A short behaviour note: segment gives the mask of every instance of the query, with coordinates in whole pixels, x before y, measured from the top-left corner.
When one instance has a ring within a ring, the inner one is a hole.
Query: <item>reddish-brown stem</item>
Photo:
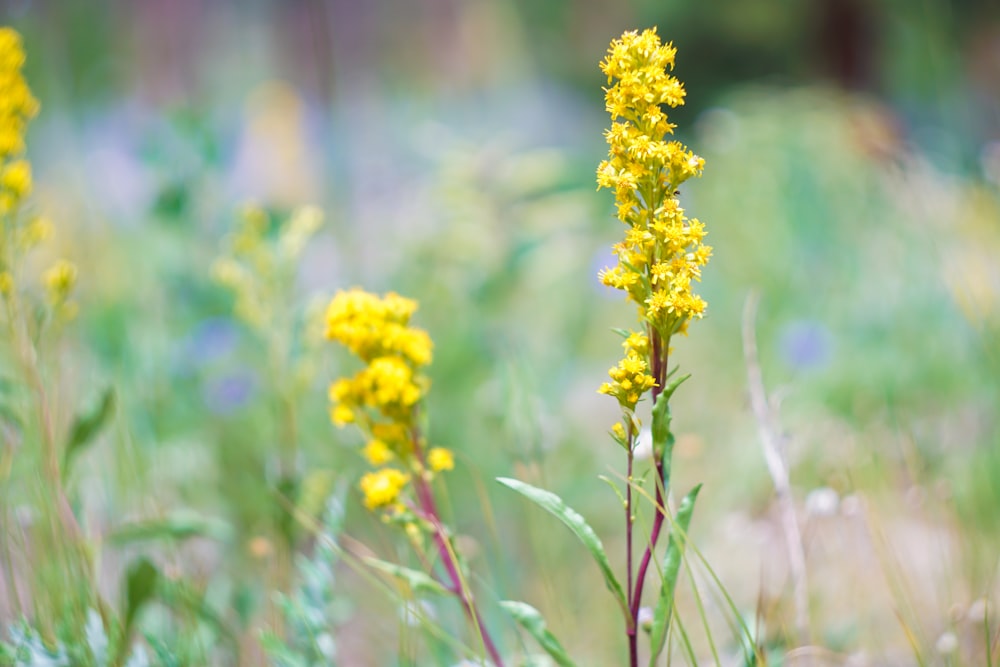
[[[633,447],[634,440],[632,423],[630,422],[628,429],[628,440],[626,490],[625,512],[626,516],[626,540],[627,602],[631,614],[633,594],[633,533],[632,482],[634,458]],[[637,667],[638,662],[637,645],[637,631],[635,615],[632,614],[633,622],[627,630],[630,659],[630,667]]]
[[[464,611],[477,630],[485,649],[496,667],[504,667],[503,659],[485,626],[474,602],[473,596],[466,586],[460,573],[456,555],[448,540],[445,530],[440,520],[433,493],[427,480],[422,474],[417,474],[414,484],[419,504],[425,519],[434,527],[434,540],[449,580],[451,590],[461,601]],[[421,468],[425,468],[422,451],[419,445],[419,437],[415,436],[413,440],[414,451]]]

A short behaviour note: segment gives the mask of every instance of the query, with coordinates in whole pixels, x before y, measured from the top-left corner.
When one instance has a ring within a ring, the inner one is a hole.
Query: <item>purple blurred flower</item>
[[[788,364],[799,369],[819,368],[825,366],[829,361],[832,349],[832,338],[828,329],[821,323],[814,321],[795,321],[787,324],[781,329],[780,342],[783,357]]]
[[[212,413],[224,415],[229,414],[243,407],[249,403],[255,393],[257,381],[255,375],[247,371],[240,371],[211,380],[205,386],[203,392],[205,403]]]

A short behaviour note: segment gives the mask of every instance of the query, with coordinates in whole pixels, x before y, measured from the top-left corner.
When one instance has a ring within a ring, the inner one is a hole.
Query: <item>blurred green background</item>
[[[778,664],[796,643],[785,541],[749,400],[741,333],[744,303],[753,289],[761,294],[756,324],[761,366],[788,458],[809,576],[810,641],[844,664],[914,664],[914,652],[934,664],[985,664],[981,612],[1000,599],[1000,11],[994,1],[718,0],[707,2],[499,0],[216,2],[188,0],[5,2],[0,21],[21,31],[28,54],[26,76],[43,107],[28,136],[38,204],[60,230],[51,250],[80,264],[80,314],[59,348],[59,411],[64,419],[114,385],[120,401],[114,424],[74,471],[73,496],[91,534],[104,535],[124,521],[185,511],[227,522],[226,538],[146,549],[195,583],[246,644],[270,593],[259,577],[274,539],[279,438],[275,368],[261,361],[267,341],[232,317],[231,295],[211,280],[211,266],[243,202],[257,201],[279,216],[302,203],[319,205],[328,220],[302,260],[293,304],[304,309],[349,286],[398,291],[421,302],[417,320],[435,339],[430,438],[455,450],[460,465],[447,479],[449,512],[488,597],[524,599],[539,608],[582,664],[615,664],[625,645],[615,610],[587,556],[566,530],[491,481],[502,474],[548,486],[589,518],[620,567],[624,549],[620,502],[597,475],[621,482],[624,458],[606,434],[618,407],[595,391],[620,353],[615,328],[634,323],[634,310],[595,279],[619,234],[611,193],[595,191],[594,172],[604,153],[603,79],[596,64],[624,29],[652,27],[679,47],[676,74],[688,88],[687,104],[671,113],[681,139],[707,160],[703,178],[683,186],[682,204],[706,224],[715,253],[701,286],[710,311],[672,355],[692,378],[675,397],[677,492],[704,481],[693,540]],[[354,435],[328,424],[325,386],[346,368],[344,355],[331,344],[292,352],[312,370],[312,389],[296,396],[300,478],[322,471],[351,483],[346,533],[386,559],[407,559],[397,535],[361,509],[352,486],[364,468]],[[352,608],[340,641],[344,665],[392,664],[408,631],[392,599],[348,569],[339,581]],[[736,645],[716,586],[701,567],[693,576],[718,642]],[[15,511],[33,460],[21,455],[3,502]],[[487,603],[507,645],[516,646],[514,626]],[[102,560],[111,591],[122,560],[110,551]],[[213,665],[234,660],[222,643],[203,649]],[[696,614],[690,581],[679,599],[681,614]],[[3,585],[0,620],[12,617],[11,591]],[[273,328],[297,335],[302,323],[276,321]]]

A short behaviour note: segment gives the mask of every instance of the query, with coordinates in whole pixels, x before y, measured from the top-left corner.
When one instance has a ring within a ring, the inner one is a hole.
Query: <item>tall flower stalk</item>
[[[669,413],[666,401],[685,376],[670,382],[669,359],[672,336],[686,333],[690,321],[703,317],[707,303],[691,290],[711,254],[711,247],[703,243],[706,228],[699,220],[687,217],[678,197],[678,186],[702,172],[704,160],[670,137],[675,126],[670,123],[665,109],[683,105],[685,93],[682,83],[671,75],[677,51],[671,43],[662,44],[654,28],[640,33],[632,31],[613,41],[600,67],[608,79],[605,100],[612,124],[605,134],[609,148],[608,159],[600,163],[597,173],[598,186],[615,190],[618,218],[625,226],[624,239],[613,246],[618,264],[599,273],[603,284],[624,291],[628,299],[637,305],[639,330],[626,333],[624,358],[609,371],[610,379],[598,391],[617,398],[623,419],[612,428],[613,438],[625,449],[627,458],[626,515],[627,600],[630,618],[627,626],[631,666],[638,664],[637,633],[644,582],[665,521],[673,437],[669,434]],[[653,462],[656,472],[656,509],[648,541],[644,545],[638,569],[634,569],[635,525],[636,513],[633,500],[633,474],[636,446],[641,426],[635,407],[647,394],[653,407]]]
[[[440,583],[459,600],[483,647],[497,667],[502,667],[503,661],[496,645],[484,625],[454,546],[452,536],[441,518],[431,484],[437,474],[454,468],[453,454],[443,447],[429,447],[421,425],[423,419],[422,402],[431,384],[423,370],[431,361],[433,345],[428,333],[408,323],[417,308],[416,302],[391,292],[382,297],[356,289],[335,295],[327,311],[327,337],[344,345],[363,362],[364,367],[352,377],[338,379],[330,385],[331,419],[338,426],[355,424],[367,440],[361,453],[373,470],[361,477],[360,486],[366,508],[381,513],[386,521],[401,524],[422,557],[420,546],[425,535],[430,537],[444,571]]]

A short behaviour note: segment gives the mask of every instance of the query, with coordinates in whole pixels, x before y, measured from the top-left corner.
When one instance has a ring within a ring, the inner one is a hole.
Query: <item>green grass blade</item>
[[[692,516],[697,496],[701,488],[699,483],[683,498],[677,513],[662,566],[663,579],[655,611],[651,633],[651,650],[650,667],[654,666],[663,648],[672,611],[677,579],[687,539],[686,535]],[[683,534],[678,536],[678,531]]]
[[[689,559],[683,562],[693,592],[693,596],[699,615],[715,664],[722,664],[712,631],[707,616],[702,598]]]
[[[562,521],[580,540],[592,555],[597,563],[603,575],[607,587],[615,597],[625,617],[627,626],[631,627],[632,621],[623,589],[613,573],[602,543],[596,533],[578,512],[567,506],[559,496],[515,479],[501,477],[496,480],[521,494]]]
[[[576,667],[574,663],[556,637],[547,629],[546,624],[540,612],[532,606],[522,602],[505,600],[499,602],[500,606],[510,615],[526,630],[533,636],[538,643],[555,661],[559,667]]]

